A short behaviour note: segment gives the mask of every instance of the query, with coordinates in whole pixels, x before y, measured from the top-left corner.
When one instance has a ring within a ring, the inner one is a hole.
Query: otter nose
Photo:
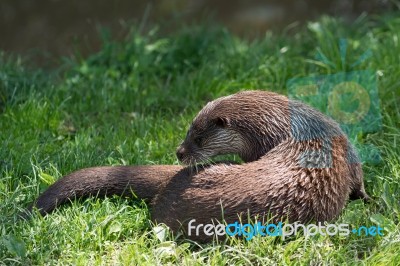
[[[185,148],[181,147],[179,147],[176,152],[176,155],[179,161],[183,161],[182,160],[184,156],[185,150]]]

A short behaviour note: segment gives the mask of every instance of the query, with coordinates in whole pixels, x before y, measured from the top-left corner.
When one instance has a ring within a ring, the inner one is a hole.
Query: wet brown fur
[[[364,190],[362,170],[357,155],[336,122],[302,103],[290,101],[284,96],[274,93],[262,91],[247,91],[218,99],[206,105],[195,118],[184,141],[178,149],[177,154],[180,160],[189,164],[203,161],[218,154],[237,153],[246,163],[239,165],[221,163],[204,166],[191,166],[187,167],[167,165],[155,166],[139,166],[97,167],[80,170],[64,177],[48,188],[33,204],[43,214],[49,213],[60,204],[76,197],[86,197],[90,195],[128,195],[133,192],[137,197],[148,200],[152,210],[152,219],[166,224],[174,231],[187,229],[187,222],[192,219],[196,219],[196,224],[219,221],[234,222],[240,217],[272,215],[274,220],[287,219],[291,222],[329,221],[337,217],[340,213],[349,197],[353,199],[360,198],[367,200],[368,196]],[[206,235],[191,238],[197,240],[210,240]]]

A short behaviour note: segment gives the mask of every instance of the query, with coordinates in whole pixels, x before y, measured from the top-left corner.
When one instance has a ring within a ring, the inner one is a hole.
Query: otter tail
[[[156,165],[152,166],[121,166],[99,167],[88,168],[79,170],[63,177],[54,183],[33,202],[28,208],[23,216],[25,217],[30,214],[35,206],[43,216],[51,212],[60,205],[76,198],[83,198],[91,196],[131,195],[134,195],[141,199],[151,201],[176,173],[178,173],[182,168],[181,166],[167,165]]]

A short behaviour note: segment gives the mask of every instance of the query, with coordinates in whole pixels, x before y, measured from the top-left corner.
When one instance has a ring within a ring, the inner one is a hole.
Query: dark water
[[[278,30],[294,22],[315,19],[324,13],[342,17],[349,20],[354,19],[362,13],[375,13],[397,8],[393,1],[371,0],[320,0],[309,1],[295,0],[261,0],[252,1],[236,0],[232,1],[224,0],[215,1],[207,0],[166,0],[150,1],[128,0],[20,0],[0,0],[0,49],[8,53],[24,54],[37,64],[44,65],[53,65],[62,56],[69,56],[78,51],[84,55],[98,50],[100,45],[98,28],[103,27],[109,28],[114,38],[122,38],[131,24],[136,23],[144,31],[148,30],[155,24],[160,24],[163,32],[172,31],[183,24],[201,20],[211,16],[215,21],[226,26],[235,33],[247,37],[256,36],[270,29]]]

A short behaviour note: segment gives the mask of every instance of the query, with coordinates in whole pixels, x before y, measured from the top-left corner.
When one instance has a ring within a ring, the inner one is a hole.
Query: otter
[[[271,217],[274,222],[282,220],[305,223],[333,220],[339,215],[348,199],[362,199],[368,202],[369,198],[364,188],[362,167],[356,152],[339,126],[335,121],[316,110],[301,102],[292,100],[280,94],[264,91],[245,91],[217,99],[208,103],[193,120],[184,140],[176,152],[178,159],[187,167],[171,165],[99,167],[83,169],[63,177],[47,189],[28,209],[37,208],[42,215],[49,213],[59,205],[74,198],[86,197],[92,195],[134,195],[150,202],[152,220],[158,223],[165,223],[175,232],[181,229],[185,232],[190,220],[195,219],[198,224],[206,224],[218,221],[233,222],[249,218]],[[238,154],[245,163],[241,164],[210,162],[213,157],[222,154]],[[200,234],[189,238],[200,241],[210,241],[210,236]]]

